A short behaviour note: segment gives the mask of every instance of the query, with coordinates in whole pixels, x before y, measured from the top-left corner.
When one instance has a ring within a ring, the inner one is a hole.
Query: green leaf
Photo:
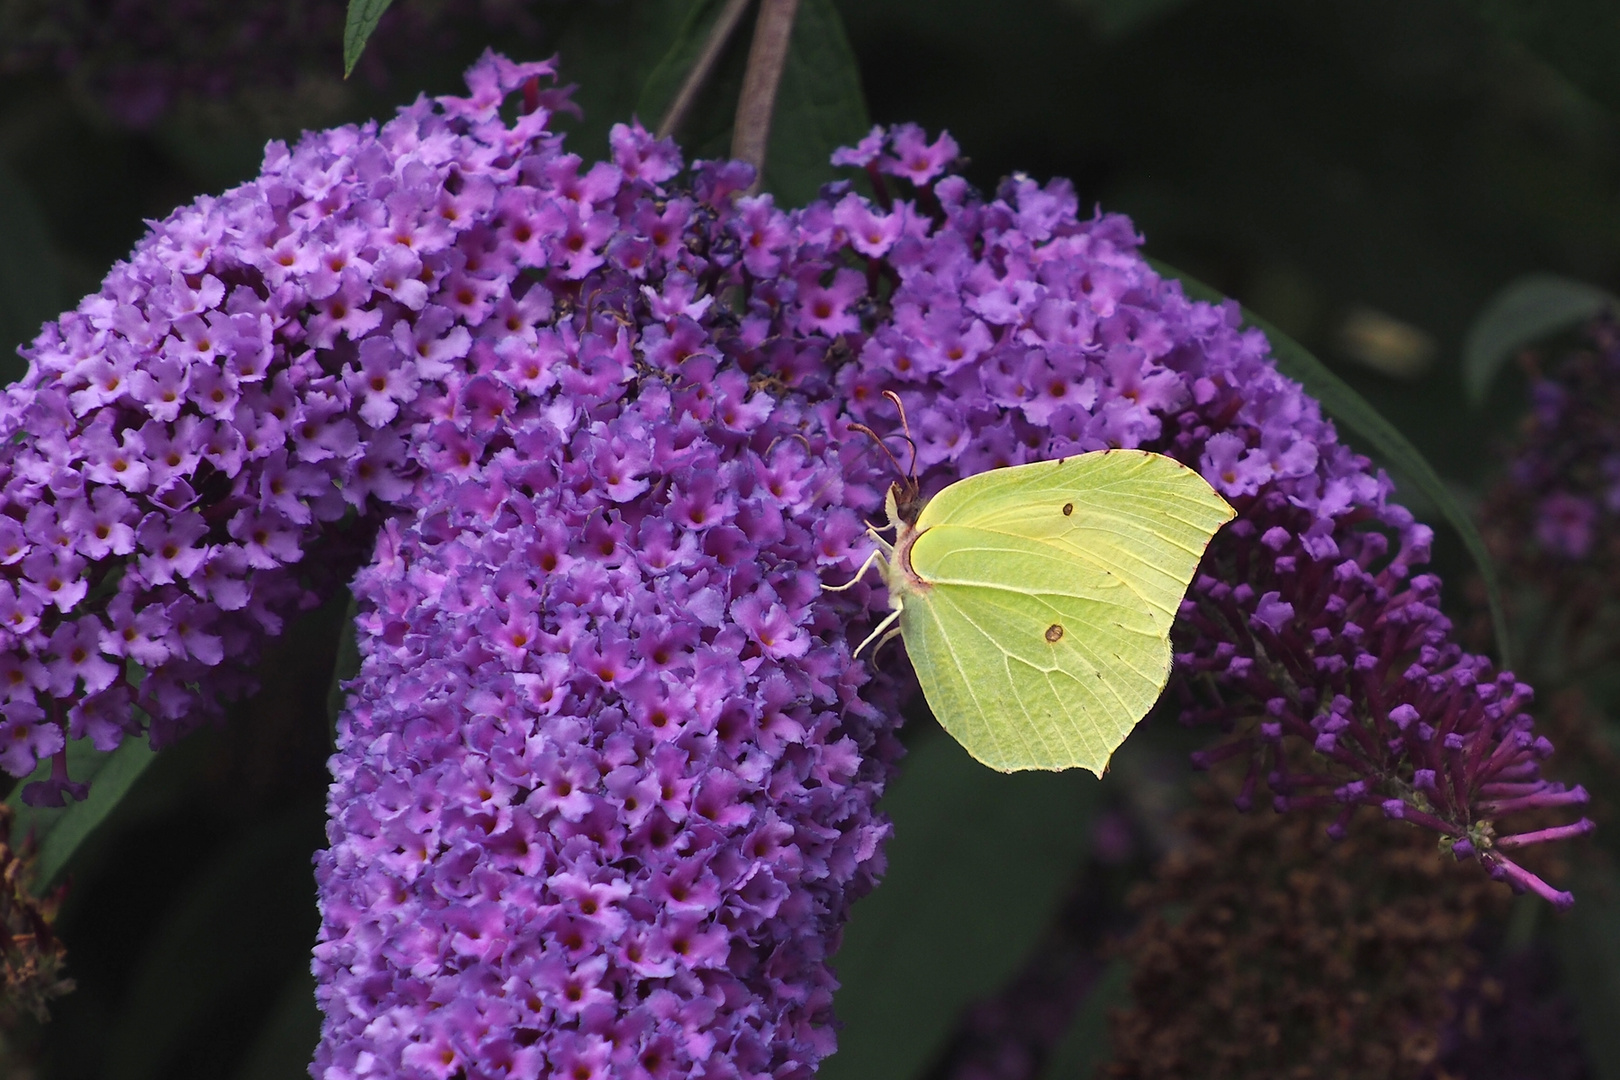
[[[1620,1015],[1620,875],[1611,868],[1588,864],[1578,871],[1572,887],[1579,899],[1573,909],[1555,922],[1555,940],[1563,970],[1565,987],[1573,995],[1589,1061],[1598,1080],[1620,1080],[1620,1026],[1614,1022]]]
[[[636,108],[644,123],[650,126],[659,124],[700,54],[711,30],[725,5],[725,0],[696,0],[689,7],[666,49],[644,81]],[[708,142],[722,136],[728,140],[749,34],[739,27],[693,111],[675,134],[683,146],[696,146],[698,138]]]
[[[86,800],[59,808],[26,806],[22,801],[22,792],[29,783],[48,779],[51,771],[51,761],[44,761],[29,777],[20,782],[7,801],[15,813],[14,834],[19,839],[32,830],[40,842],[35,891],[42,893],[54,886],[80,846],[116,807],[156,756],[143,738],[129,738],[111,754],[96,751],[85,738],[68,744],[68,769],[73,779],[90,784]]]
[[[1531,274],[1512,281],[1492,298],[1470,328],[1463,349],[1463,377],[1470,400],[1477,406],[1482,403],[1503,364],[1525,347],[1542,338],[1577,327],[1605,310],[1620,307],[1620,298],[1597,286],[1550,274]]]
[[[840,17],[831,0],[801,0],[782,80],[778,90],[762,183],[786,207],[807,203],[832,176],[830,156],[839,146],[853,144],[866,134],[870,126],[855,59]],[[691,159],[729,156],[731,133],[748,52],[749,33],[739,31],[677,137]],[[702,49],[710,29],[724,5],[723,0],[698,0],[690,9],[672,44],[645,81],[637,111],[646,124],[658,123]]]
[[[1428,497],[1457,532],[1477,566],[1485,584],[1502,667],[1512,668],[1512,648],[1498,578],[1487,548],[1472,519],[1425,458],[1400,431],[1304,347],[1247,308],[1241,310],[1246,322],[1262,331],[1269,339],[1278,371],[1297,381],[1320,403],[1327,414],[1361,437],[1384,463],[1405,475]],[[1157,260],[1148,257],[1149,264],[1164,277],[1179,280],[1188,296],[1218,304],[1226,299],[1217,290]]]
[[[357,612],[357,602],[351,593],[348,599],[327,695],[326,705],[329,730],[335,733],[338,718],[346,702],[344,684],[355,677],[359,672],[361,661],[358,649],[356,622]]]
[[[1053,1050],[1040,1080],[1089,1080],[1110,1057],[1108,1011],[1128,1004],[1130,969],[1124,960],[1116,960],[1102,973],[1081,1004],[1062,1039]]]
[[[393,0],[349,0],[343,43],[344,77],[350,76],[369,39],[376,29],[380,19],[391,4]]]
[[[233,1080],[305,1080],[319,1038],[322,1017],[315,1003],[315,980],[306,968],[301,968],[288,981],[267,1014],[262,1027],[247,1052]]]
[[[585,113],[580,121],[558,116],[558,124],[569,125],[569,149],[589,159],[602,157],[608,149],[608,134],[613,124],[637,119],[649,129],[657,127],[661,114],[656,107],[649,108],[643,100],[647,79],[665,60],[674,43],[684,40],[687,24],[710,0],[638,0],[634,3],[607,4],[589,3],[554,7],[547,20],[567,18],[557,42],[562,82],[578,84],[572,98]]]
[[[801,0],[789,54],[778,94],[762,184],[787,206],[801,206],[815,197],[823,184],[833,178],[830,155],[842,145],[852,145],[867,134],[870,124],[855,57],[838,13],[831,0]]]
[[[1608,0],[1462,0],[1464,8],[1472,11],[1503,36],[1525,47],[1593,100],[1620,113],[1620,35],[1620,7]]]
[[[33,340],[44,321],[57,315],[62,306],[60,272],[45,216],[26,186],[5,166],[0,163],[0,383],[9,383],[20,377],[27,368],[14,349]]]
[[[230,1041],[222,1036],[245,1016],[259,1015],[309,963],[309,949],[318,927],[310,853],[324,841],[324,799],[317,797],[302,801],[223,846],[217,858],[189,882],[148,938],[108,1037],[103,1080],[152,1080],[173,1074],[176,1062],[186,1056],[204,1060]],[[294,1014],[279,1018],[287,1038],[301,1038],[299,1018]],[[313,1048],[313,1039],[303,1046],[306,1056]]]
[[[1100,788],[1095,778],[1081,772],[999,774],[978,764],[952,739],[934,734],[907,757],[901,774],[881,803],[896,828],[887,850],[888,870],[879,889],[856,904],[833,966],[842,986],[834,1001],[842,1025],[837,1053],[822,1063],[820,1080],[902,1080],[917,1075],[944,1041],[961,1009],[998,988],[1019,969],[1058,909],[1089,846],[1091,816]]]

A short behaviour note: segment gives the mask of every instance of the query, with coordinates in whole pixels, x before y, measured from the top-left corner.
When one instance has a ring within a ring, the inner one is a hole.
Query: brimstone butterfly
[[[998,770],[1085,768],[1100,776],[1114,751],[1153,705],[1167,683],[1171,664],[1170,627],[1207,544],[1235,511],[1198,473],[1163,455],[1137,450],[1109,450],[983,472],[947,486],[916,512],[915,483],[891,486],[885,505],[895,542],[884,541],[862,569],[879,562],[893,610],[866,642],[900,634],[934,716],[976,759]]]

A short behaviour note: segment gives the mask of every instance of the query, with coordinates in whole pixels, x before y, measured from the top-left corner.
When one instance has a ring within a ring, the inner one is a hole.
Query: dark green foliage
[[[1608,109],[1620,109],[1620,68],[1615,61],[1620,52],[1620,10],[1604,0],[1459,0],[1461,5],[1508,39],[1516,42],[1558,71],[1565,79]]]
[[[1620,876],[1608,867],[1587,870],[1578,875],[1576,886],[1582,889],[1583,903],[1555,928],[1555,939],[1570,991],[1576,1000],[1581,1029],[1586,1039],[1589,1058],[1598,1080],[1620,1079],[1620,1030],[1613,1021],[1620,1013]]]
[[[830,0],[802,0],[773,118],[763,186],[785,207],[807,202],[832,175],[828,158],[837,147],[851,144],[866,133],[869,123],[856,66],[840,17]],[[746,18],[694,112],[676,135],[694,157],[723,157],[729,153],[733,120],[751,36]],[[636,107],[648,127],[658,124],[702,47],[724,0],[701,0],[692,7],[674,42],[648,77]]]
[[[29,189],[0,160],[0,378],[9,383],[23,373],[22,361],[13,353],[14,348],[33,339],[43,321],[54,317],[68,299],[63,293],[58,265],[46,218]]]
[[[977,763],[952,739],[932,733],[904,762],[901,775],[881,804],[895,823],[895,837],[888,848],[889,868],[882,887],[856,905],[834,966],[842,986],[834,1005],[844,1021],[839,1053],[822,1065],[821,1077],[848,1080],[915,1075],[945,1039],[959,1010],[995,989],[1016,972],[1056,911],[1086,853],[1099,784],[1085,772],[997,774]]]
[[[1477,404],[1485,399],[1502,368],[1521,350],[1561,333],[1578,329],[1603,312],[1614,309],[1619,301],[1605,289],[1583,282],[1548,274],[1531,274],[1510,283],[1498,293],[1471,326],[1463,350],[1463,376],[1471,401]]]
[[[343,52],[344,77],[350,75],[363,52],[367,42],[376,29],[381,18],[391,4],[393,0],[350,0],[344,29]]]
[[[55,885],[80,846],[117,806],[155,757],[143,740],[130,740],[111,753],[100,753],[81,739],[69,745],[68,758],[72,774],[94,783],[86,800],[56,808],[26,806],[20,796],[27,783],[47,778],[51,766],[44,764],[32,775],[19,783],[7,801],[15,816],[14,836],[19,839],[32,835],[41,848],[34,888],[42,893]]]

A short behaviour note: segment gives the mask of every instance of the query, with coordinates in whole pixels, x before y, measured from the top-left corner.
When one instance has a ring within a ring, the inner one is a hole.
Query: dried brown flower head
[[[59,890],[43,899],[35,896],[31,890],[34,868],[35,846],[30,838],[16,848],[2,838],[12,836],[13,813],[10,807],[0,803],[0,980],[0,1032],[14,1026],[26,1014],[42,1022],[49,1018],[48,1003],[74,989],[72,980],[64,977],[66,949],[54,933],[53,925],[63,891]]]
[[[1199,808],[1185,819],[1190,843],[1164,860],[1155,879],[1134,897],[1147,916],[1122,949],[1133,965],[1132,1006],[1112,1017],[1114,1060],[1106,1075],[1134,1080],[1198,1077],[1208,1080],[1392,1080],[1423,1077],[1439,1056],[1441,1031],[1452,1015],[1456,995],[1480,960],[1469,938],[1482,919],[1505,903],[1508,891],[1442,859],[1430,834],[1398,822],[1367,819],[1338,843],[1327,837],[1326,820],[1300,814],[1238,813],[1221,793],[1205,788]]]

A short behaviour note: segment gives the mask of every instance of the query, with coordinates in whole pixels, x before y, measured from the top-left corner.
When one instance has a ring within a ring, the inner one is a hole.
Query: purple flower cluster
[[[583,169],[546,127],[557,92],[540,88],[552,68],[488,57],[470,72],[470,97],[418,101],[381,129],[345,127],[309,136],[293,150],[272,142],[261,177],[218,198],[205,198],[161,221],[93,295],[44,331],[27,352],[32,367],[0,405],[0,766],[18,777],[55,754],[54,778],[27,797],[59,804],[64,790],[83,792],[65,774],[64,737],[87,737],[105,751],[141,728],[134,707],[148,715],[153,743],[161,746],[218,712],[218,696],[240,691],[259,642],[358,565],[344,549],[368,544],[379,508],[404,506],[421,470],[457,470],[477,463],[479,439],[456,429],[464,411],[490,427],[520,398],[558,379],[554,361],[578,345],[545,328],[558,306],[577,303],[578,282],[601,263],[640,264],[652,256],[654,241],[617,238],[614,209],[622,189],[673,174],[672,151],[625,127],[614,134],[614,161]],[[678,244],[680,232],[648,208],[647,235]],[[497,110],[519,88],[529,110],[509,124]]]
[[[1620,629],[1613,603],[1620,581],[1620,425],[1620,328],[1606,318],[1589,327],[1589,342],[1546,363],[1533,362],[1531,373],[1531,406],[1505,474],[1488,494],[1481,514],[1483,532],[1507,578],[1519,586],[1519,595],[1509,597],[1541,616],[1524,650],[1548,679],[1573,680],[1612,661],[1620,651]]]
[[[1239,513],[1217,537],[1181,611],[1177,668],[1190,722],[1218,723],[1233,734],[1199,761],[1247,757],[1246,805],[1263,777],[1280,809],[1333,803],[1344,808],[1336,832],[1360,805],[1433,830],[1457,858],[1477,857],[1494,876],[1562,905],[1572,900],[1511,860],[1515,848],[1585,832],[1590,822],[1499,836],[1497,819],[1518,811],[1581,804],[1587,793],[1540,779],[1539,764],[1552,747],[1532,731],[1529,686],[1456,645],[1434,575],[1412,573],[1428,559],[1431,531],[1389,500],[1390,482],[1341,443],[1313,400],[1274,369],[1263,334],[1239,329],[1238,309],[1191,302],[1141,260],[1130,223],[1117,215],[1079,219],[1071,187],[1014,176],[991,202],[980,199],[955,175],[935,179],[955,147],[924,142],[913,128],[886,139],[880,131],[842,160],[867,167],[878,187],[881,211],[847,198],[833,213],[848,223],[850,247],[895,281],[885,318],[837,378],[853,419],[885,431],[897,425],[882,392],[897,391],[908,415],[924,492],[983,469],[1112,447],[1140,447],[1164,452],[1199,470]],[[886,199],[890,176],[922,185],[917,206],[937,205],[943,223],[925,235],[915,228],[915,204]],[[1307,769],[1296,768],[1286,747],[1300,742],[1314,750]],[[872,221],[857,224],[856,204]]]
[[[1505,497],[1533,506],[1535,547],[1542,560],[1576,562],[1597,556],[1606,560],[1615,557],[1608,549],[1620,544],[1620,434],[1612,420],[1620,404],[1620,331],[1607,320],[1591,327],[1592,348],[1572,353],[1532,382],[1532,412],[1526,424],[1524,443],[1515,456],[1506,482],[1513,491]]]
[[[317,861],[323,923],[315,964],[326,1023],[313,1072],[324,1080],[367,1076],[804,1077],[833,1046],[829,955],[851,899],[871,885],[886,828],[871,813],[896,751],[886,713],[859,697],[864,667],[851,661],[846,612],[820,599],[822,567],[848,577],[850,548],[825,526],[849,513],[825,410],[750,385],[747,345],[716,311],[648,318],[647,297],[607,274],[602,295],[557,324],[579,352],[504,421],[501,446],[484,466],[434,478],[414,521],[386,525],[375,562],[356,579],[364,663],[339,729],[327,851]],[[693,352],[664,347],[691,330]]]
[[[532,165],[536,176],[566,175],[572,185],[533,205],[517,183],[498,195],[499,234],[547,236],[556,217],[567,231],[542,282],[491,319],[506,331],[475,343],[413,439],[424,464],[409,514],[384,525],[373,562],[355,578],[362,667],[339,725],[327,850],[317,860],[322,927],[314,961],[326,1023],[312,1072],[323,1080],[369,1077],[806,1077],[833,1046],[829,957],[851,900],[873,883],[887,826],[872,810],[899,750],[882,690],[861,696],[868,672],[849,653],[867,613],[855,600],[822,598],[822,583],[850,578],[867,546],[857,507],[877,506],[885,479],[862,439],[846,439],[828,388],[826,358],[857,289],[821,254],[824,243],[762,198],[739,198],[752,173],[735,165],[706,165],[676,189],[673,149],[621,129],[619,163],[578,177],[560,156]]]
[[[351,563],[330,554],[365,543],[387,517],[375,565],[357,580],[365,665],[333,759],[332,850],[321,858],[323,1075],[643,1071],[651,1075],[805,1075],[831,1046],[829,952],[850,900],[872,883],[886,827],[871,809],[897,753],[883,689],[858,697],[867,669],[849,658],[865,590],[823,601],[821,583],[850,577],[867,543],[857,508],[879,504],[883,479],[863,444],[836,425],[825,363],[862,290],[821,251],[841,235],[828,219],[818,237],[745,189],[746,167],[710,165],[675,189],[679,155],[639,129],[615,129],[612,161],[585,170],[548,130],[547,66],[487,58],[469,74],[470,96],[418,102],[382,128],[343,128],[270,149],[259,180],[171,215],[89,299],[35,341],[30,372],[1,409],[5,553],[6,766],[20,774],[54,753],[58,772],[34,797],[62,798],[65,734],[113,747],[149,713],[153,740],[167,743],[206,716],[287,612],[321,595]],[[520,89],[527,111],[508,123],[500,106]]]
[[[316,963],[327,1021],[316,1065],[322,1080],[369,1076],[806,1076],[831,1048],[829,953],[850,900],[873,881],[885,827],[872,808],[896,755],[898,678],[871,680],[849,650],[882,597],[868,582],[829,598],[869,549],[864,518],[878,514],[890,467],[848,424],[895,430],[885,390],[905,402],[925,491],[995,466],[1117,445],[1159,449],[1194,465],[1237,505],[1185,607],[1179,665],[1193,716],[1233,730],[1209,759],[1247,755],[1281,805],[1368,805],[1440,832],[1454,852],[1561,903],[1566,900],[1502,853],[1587,826],[1497,837],[1496,816],[1585,798],[1540,781],[1524,686],[1453,644],[1424,562],[1430,537],[1267,358],[1262,336],[1237,330],[1236,310],[1191,303],[1144,264],[1124,218],[1078,219],[1072,191],[1016,177],[990,202],[947,171],[956,146],[904,126],[839,155],[874,177],[875,203],[839,186],[794,215],[745,191],[749,170],[719,163],[683,175],[675,148],[621,125],[609,161],[585,169],[550,130],[550,67],[486,57],[469,75],[470,96],[419,101],[383,127],[339,128],[269,149],[260,179],[163,221],[95,295],[36,340],[29,375],[0,406],[0,763],[16,775],[55,754],[56,775],[30,797],[61,800],[67,735],[113,747],[147,715],[159,745],[207,717],[286,614],[329,590],[386,518],[371,564],[356,580],[363,668],[340,726]],[[1312,747],[1311,774],[1284,750]],[[897,176],[917,198],[888,196]]]

